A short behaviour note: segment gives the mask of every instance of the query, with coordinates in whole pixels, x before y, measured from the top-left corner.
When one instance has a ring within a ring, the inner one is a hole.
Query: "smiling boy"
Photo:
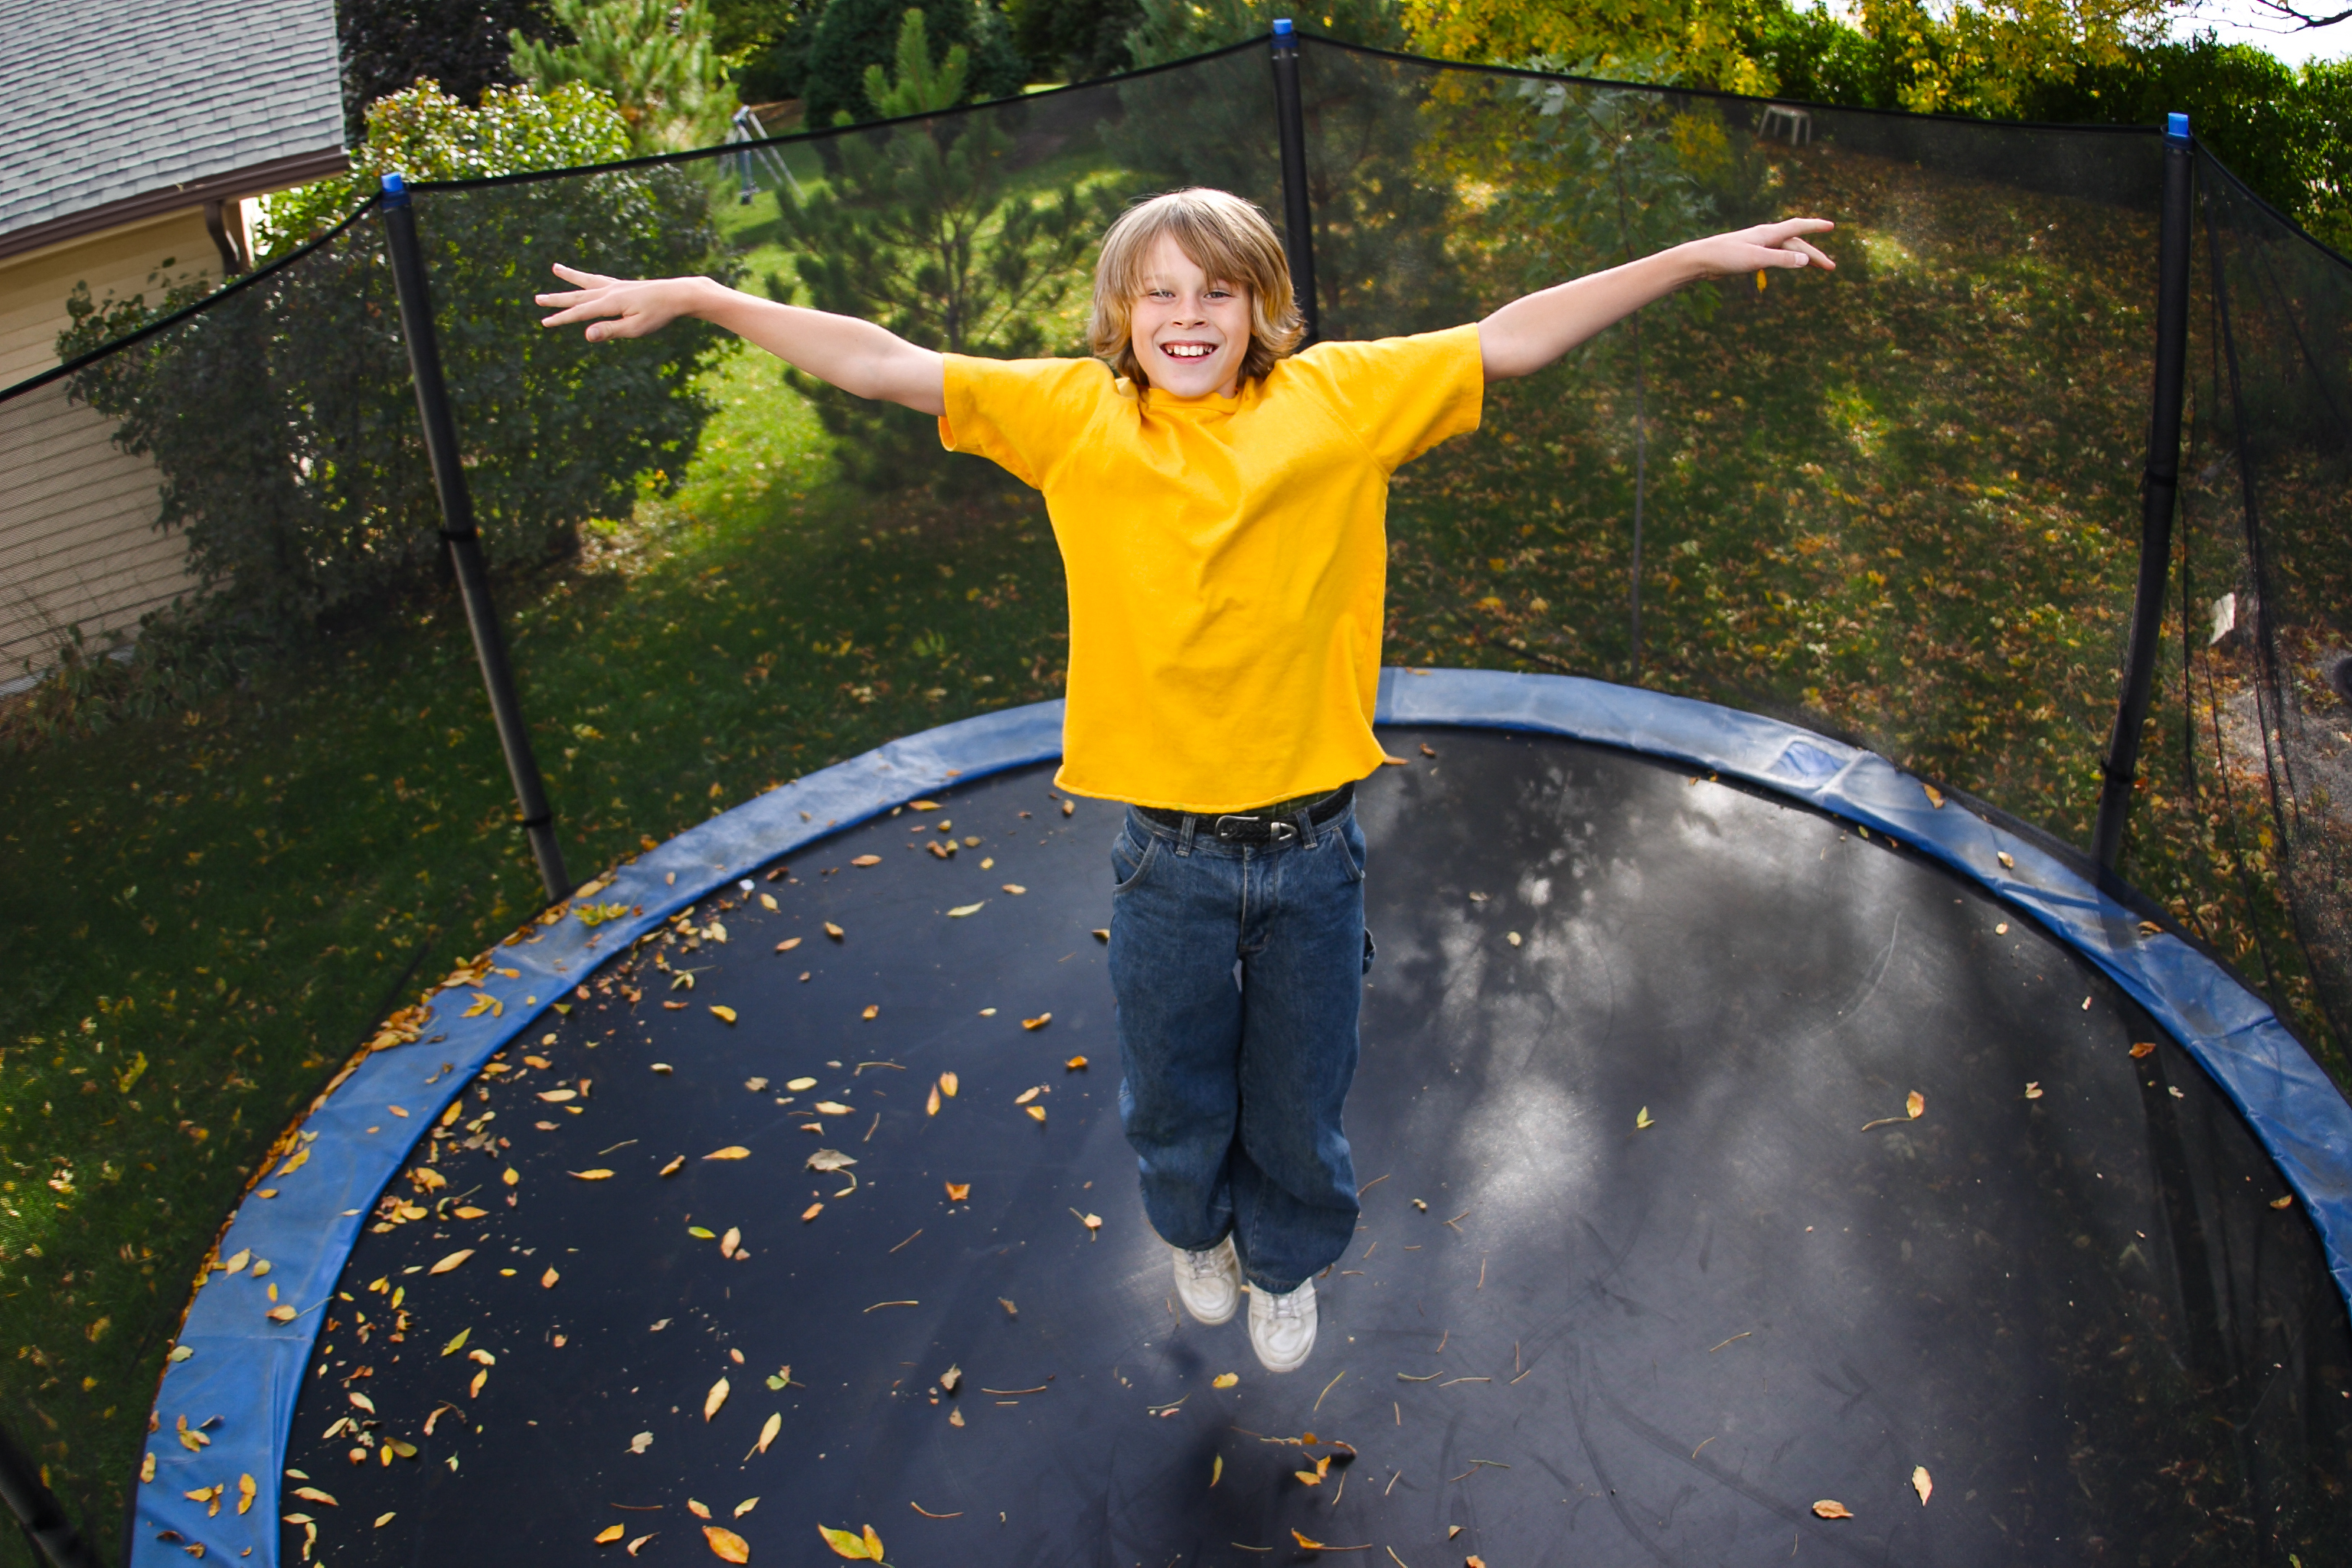
[[[990,458],[1043,493],[1067,571],[1070,635],[1061,787],[1128,804],[1114,851],[1109,963],[1124,1074],[1119,1104],[1150,1222],[1171,1248],[1180,1299],[1202,1323],[1227,1321],[1248,1281],[1252,1348],[1269,1371],[1293,1371],[1312,1352],[1318,1322],[1314,1283],[1353,1238],[1359,1205],[1341,1110],[1356,1068],[1359,1004],[1373,949],[1363,921],[1364,840],[1353,816],[1353,787],[1383,759],[1371,730],[1383,624],[1386,494],[1396,467],[1478,424],[1486,383],[1531,374],[1622,318],[1690,281],[1832,262],[1803,237],[1832,226],[1801,217],[1699,240],[1516,300],[1476,323],[1413,337],[1296,348],[1302,332],[1280,239],[1254,204],[1199,188],[1157,196],[1129,208],[1105,237],[1096,274],[1090,359],[995,362],[920,349],[872,323],[758,299],[702,279],[625,281],[557,267],[574,291],[539,295],[549,327],[585,321],[590,341],[644,335],[685,314],[714,322],[843,389],[938,416],[944,445]]]

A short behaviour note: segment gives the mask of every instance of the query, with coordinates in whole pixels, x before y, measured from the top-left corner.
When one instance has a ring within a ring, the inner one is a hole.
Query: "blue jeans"
[[[1220,842],[1206,831],[1212,817],[1178,830],[1129,811],[1112,854],[1115,883],[1108,956],[1123,1069],[1119,1103],[1126,1136],[1139,1155],[1144,1211],[1159,1235],[1179,1248],[1204,1250],[1231,1235],[1253,1288],[1286,1294],[1339,1258],[1354,1235],[1360,1206],[1341,1110],[1358,1063],[1358,1023],[1363,975],[1371,962],[1361,888],[1366,846],[1351,805],[1318,827],[1298,816],[1299,837],[1278,847]]]

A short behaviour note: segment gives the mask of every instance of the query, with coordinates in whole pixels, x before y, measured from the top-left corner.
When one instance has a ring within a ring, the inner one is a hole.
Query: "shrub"
[[[812,39],[802,85],[808,127],[834,126],[844,116],[853,122],[877,118],[864,89],[867,67],[891,65],[908,0],[828,0]],[[933,63],[943,62],[950,48],[963,46],[971,61],[966,84],[968,100],[977,100],[1018,96],[1026,75],[1001,16],[982,0],[932,0],[925,12]]]
[[[550,35],[553,26],[546,0],[474,0],[470,5],[444,0],[339,0],[337,9],[348,134],[356,142],[365,132],[368,106],[422,79],[432,79],[462,100],[472,102],[487,88],[516,84],[509,64],[509,31],[519,28],[534,35]]]
[[[438,511],[422,445],[380,225],[369,217],[325,246],[168,331],[100,361],[72,378],[71,395],[119,421],[117,445],[152,458],[163,476],[159,526],[184,530],[192,571],[215,593],[211,612],[282,632],[416,589],[439,569]],[[627,502],[640,475],[678,471],[708,413],[688,384],[717,335],[694,322],[635,345],[594,345],[540,328],[529,300],[557,258],[619,274],[656,275],[708,268],[717,245],[702,189],[689,174],[661,168],[462,192],[422,193],[415,199],[440,341],[476,510],[492,562],[538,561],[569,547],[580,522]],[[425,85],[377,103],[353,178],[303,191],[270,209],[277,245],[352,201],[378,169],[395,164],[419,176],[508,172],[625,143],[625,131],[608,100],[585,88],[492,90],[471,110]],[[201,294],[201,282],[174,286],[152,310],[141,296],[100,303],[78,288],[61,355],[98,346]]]
[[[551,0],[555,19],[574,41],[549,43],[528,37],[520,29],[511,34],[513,71],[543,92],[570,82],[599,89],[612,98],[628,125],[633,146],[640,153],[679,151],[713,144],[724,137],[730,108],[725,103],[725,75],[713,49],[711,13],[702,0]]]

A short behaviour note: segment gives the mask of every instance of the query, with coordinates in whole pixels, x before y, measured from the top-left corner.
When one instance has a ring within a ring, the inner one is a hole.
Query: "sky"
[[[2174,35],[2182,37],[2209,26],[2224,41],[2257,46],[2292,66],[2310,59],[2340,59],[2352,55],[2352,19],[2323,28],[2287,32],[2250,0],[2198,0],[2174,23]],[[2299,9],[2326,16],[2352,5],[2352,0],[2297,0]]]

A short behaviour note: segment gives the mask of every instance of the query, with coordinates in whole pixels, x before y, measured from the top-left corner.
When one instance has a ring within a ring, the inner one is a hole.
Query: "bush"
[[[107,357],[73,377],[71,395],[118,421],[117,445],[152,458],[163,477],[159,526],[185,531],[191,569],[215,594],[208,611],[282,634],[417,589],[440,569],[439,516],[419,431],[381,226],[370,217],[326,246],[159,335]],[[476,509],[493,563],[537,561],[569,548],[579,523],[628,503],[640,475],[678,471],[709,411],[687,388],[717,333],[694,322],[635,345],[585,345],[576,333],[543,331],[529,300],[556,258],[629,276],[706,270],[718,246],[702,188],[688,174],[660,168],[415,197],[420,237],[432,282],[440,343]],[[608,100],[584,88],[494,90],[471,110],[426,84],[377,103],[352,178],[307,189],[270,208],[277,247],[351,202],[387,166],[426,178],[547,166],[625,145],[625,130]],[[98,303],[78,288],[61,355],[97,347],[202,294],[194,282],[175,287],[152,310],[142,297]]]
[[[841,121],[866,121],[877,117],[865,93],[865,76],[869,66],[890,67],[908,0],[828,0],[812,39],[802,87],[809,128],[829,127]],[[950,49],[961,45],[968,53],[967,101],[1018,96],[1026,74],[1001,16],[982,0],[933,0],[925,9],[933,62],[943,63]]]
[[[420,79],[432,79],[463,100],[473,101],[488,88],[517,84],[509,65],[509,31],[518,28],[538,37],[554,31],[547,0],[474,0],[471,5],[445,0],[337,0],[347,132],[354,143],[364,134],[368,107],[383,97],[405,89]]]
[[[725,76],[713,49],[711,13],[702,0],[551,0],[555,18],[574,42],[541,42],[518,30],[511,34],[513,70],[543,93],[568,82],[596,88],[611,97],[629,127],[632,144],[639,153],[676,152],[713,144],[724,138],[730,109],[724,102]]]

